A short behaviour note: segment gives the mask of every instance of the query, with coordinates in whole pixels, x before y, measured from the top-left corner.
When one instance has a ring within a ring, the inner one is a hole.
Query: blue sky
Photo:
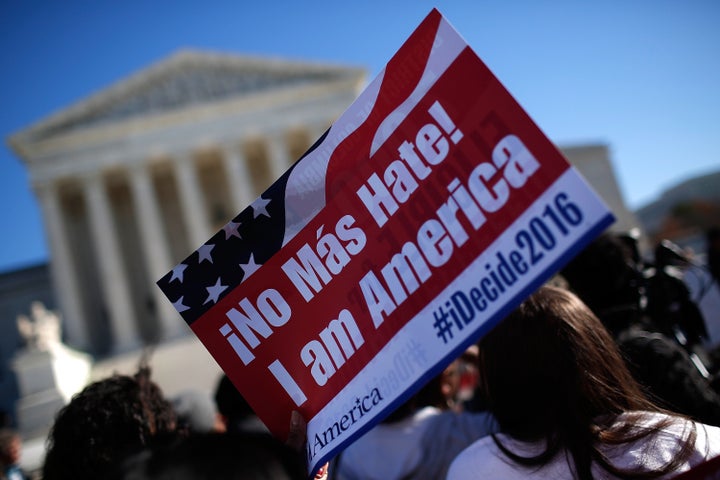
[[[613,165],[625,199],[631,210],[642,206],[679,181],[720,168],[720,1],[515,1],[415,1],[409,2],[248,1],[68,1],[0,0],[0,133],[5,141],[0,149],[0,198],[4,220],[0,242],[0,272],[47,260],[47,250],[39,211],[29,186],[26,169],[6,145],[7,136],[183,48],[347,64],[366,67],[372,79],[431,8],[438,7],[551,139],[561,145],[604,143],[610,147]]]

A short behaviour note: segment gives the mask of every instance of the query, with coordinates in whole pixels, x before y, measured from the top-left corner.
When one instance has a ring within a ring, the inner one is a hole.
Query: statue
[[[61,343],[61,329],[59,316],[53,312],[48,310],[41,302],[36,301],[31,303],[31,315],[32,319],[27,316],[22,314],[17,317],[17,321],[18,331],[25,341],[28,348],[32,350],[49,351],[57,350]]]
[[[12,365],[17,380],[20,396],[16,404],[19,429],[25,436],[43,435],[50,426],[56,413],[70,398],[87,384],[92,366],[92,358],[86,354],[72,349],[62,343],[61,326],[60,317],[37,300],[31,303],[29,316],[20,314],[17,318],[18,330],[26,345],[15,354]]]

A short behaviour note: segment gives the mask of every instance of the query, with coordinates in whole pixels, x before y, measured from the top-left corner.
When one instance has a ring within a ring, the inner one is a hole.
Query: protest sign
[[[489,329],[613,221],[610,212],[440,13],[433,10],[364,92],[300,160],[251,205],[157,283],[270,430],[282,439],[287,435],[291,410],[299,410],[308,422],[307,459],[313,470],[387,415]]]

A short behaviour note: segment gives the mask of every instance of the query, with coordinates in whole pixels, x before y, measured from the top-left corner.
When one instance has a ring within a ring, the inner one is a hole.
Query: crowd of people
[[[476,344],[371,430],[351,444],[318,473],[315,478],[346,480],[529,478],[547,479],[670,478],[720,456],[720,398],[713,352],[705,350],[707,333],[701,316],[683,283],[666,273],[664,260],[642,266],[633,237],[603,235],[570,262],[555,281],[538,289]],[[59,412],[48,437],[43,480],[75,480],[105,478],[113,480],[218,479],[307,479],[304,460],[305,422],[295,411],[289,421],[291,435],[284,442],[271,436],[226,375],[219,379],[214,398],[189,393],[167,400],[145,365],[134,376],[115,375],[88,385]],[[0,479],[23,480],[17,465],[18,435],[8,429],[0,431]],[[467,383],[460,389],[460,379],[473,379],[469,396]]]

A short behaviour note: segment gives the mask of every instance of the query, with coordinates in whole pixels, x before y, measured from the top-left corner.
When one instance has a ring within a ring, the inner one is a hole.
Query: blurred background
[[[149,345],[153,348],[153,368],[161,386],[171,395],[188,385],[210,391],[220,371],[166,300],[160,298],[154,283],[268,187],[345,110],[434,6],[441,11],[542,129],[606,200],[619,219],[613,231],[638,231],[645,250],[668,238],[701,265],[706,259],[708,229],[720,226],[720,29],[720,4],[714,1],[558,2],[509,1],[365,2],[116,2],[7,0],[0,3],[0,43],[2,47],[0,189],[4,226],[0,240],[0,406],[7,423],[19,429],[27,440],[42,438],[55,410],[87,381],[117,371],[131,372]],[[180,381],[177,371],[191,372]]]

